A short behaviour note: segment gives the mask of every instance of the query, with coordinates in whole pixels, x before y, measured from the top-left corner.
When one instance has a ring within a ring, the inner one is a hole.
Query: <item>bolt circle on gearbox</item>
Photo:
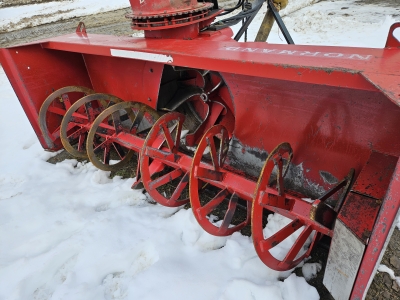
[[[197,2],[196,0],[184,1],[154,1],[130,0],[133,13],[127,14],[126,17],[132,19],[132,29],[139,30],[157,30],[173,28],[195,24],[209,19],[214,17],[222,11],[214,8],[213,10],[214,4],[209,2]]]

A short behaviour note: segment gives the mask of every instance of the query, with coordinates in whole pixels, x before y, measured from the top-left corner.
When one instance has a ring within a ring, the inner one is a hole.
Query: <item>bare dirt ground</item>
[[[0,47],[7,47],[50,37],[74,32],[78,23],[82,21],[85,23],[88,33],[92,33],[107,34],[121,36],[130,36],[134,33],[130,26],[130,21],[124,17],[131,10],[128,8],[110,12],[60,21],[58,22],[6,33],[0,33]],[[377,273],[368,292],[366,300],[400,299],[400,289],[394,280],[393,281],[387,273]],[[316,287],[322,300],[328,300],[333,299],[322,283],[328,252],[327,248],[320,246],[315,249],[312,253],[310,262],[318,262],[322,263],[323,267],[316,278],[310,280],[310,284]],[[400,231],[396,228],[390,242],[384,257],[381,263],[386,265],[394,271],[396,276],[400,276]],[[49,2],[52,0],[3,0],[1,7],[24,5],[35,3]],[[399,6],[399,0],[357,0],[361,5],[366,4],[375,4],[394,7]],[[134,164],[123,169],[117,174],[111,175],[121,175],[125,177],[129,177],[134,176]],[[65,151],[48,161],[54,163],[71,157]],[[231,6],[235,1],[228,0],[223,2],[224,5]],[[302,276],[301,267],[295,270],[297,275]],[[67,0],[56,0],[59,1],[69,1]]]
[[[0,8],[6,7],[17,6],[25,5],[42,3],[58,1],[60,2],[63,1],[70,1],[68,0],[3,0],[1,4],[0,3]]]
[[[372,283],[367,295],[366,300],[377,300],[396,299],[400,299],[400,288],[395,281],[390,278],[389,274],[385,273],[377,273]],[[400,231],[396,228],[391,239],[381,263],[387,266],[393,270],[396,276],[400,276]]]
[[[135,33],[130,26],[130,20],[124,16],[132,11],[129,8],[108,12],[100,13],[92,15],[72,18],[52,23],[36,26],[29,26],[29,21],[28,23],[28,27],[21,30],[0,33],[0,47],[8,47],[20,44],[53,37],[74,32],[79,22],[84,22],[88,33],[108,34],[118,36],[130,36]],[[4,0],[0,7],[19,6],[24,5],[58,1],[61,2],[70,0]],[[223,0],[219,2],[221,7],[233,7],[237,0]],[[23,20],[24,24],[29,20]]]
[[[84,22],[88,33],[97,33],[121,36],[128,36],[133,34],[133,31],[130,26],[130,20],[125,18],[125,15],[132,10],[128,8],[126,9],[122,9],[110,12],[101,13],[93,15],[75,18],[29,28],[22,29],[22,30],[0,33],[0,47],[8,47],[41,39],[44,39],[74,32],[79,22]]]

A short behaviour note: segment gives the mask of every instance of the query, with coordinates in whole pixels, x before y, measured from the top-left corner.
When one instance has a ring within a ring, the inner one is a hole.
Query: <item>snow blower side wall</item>
[[[77,53],[54,51],[44,49],[38,44],[30,45],[6,49],[0,49],[0,61],[11,84],[40,142],[44,149],[55,150],[59,149],[51,149],[51,146],[47,144],[41,132],[38,121],[38,116],[40,108],[43,102],[51,93],[60,88],[69,85],[85,86],[91,88],[91,84],[82,55]]]
[[[45,140],[39,126],[38,116],[41,105],[50,94],[59,89],[68,86],[81,86],[92,89],[99,93],[107,93],[128,101],[138,101],[155,108],[158,95],[161,77],[164,65],[159,63],[119,58],[45,49],[39,44],[34,44],[6,49],[0,49],[0,60],[4,69],[35,132],[38,137],[43,148],[47,150],[55,151],[60,149],[60,145],[52,145]]]

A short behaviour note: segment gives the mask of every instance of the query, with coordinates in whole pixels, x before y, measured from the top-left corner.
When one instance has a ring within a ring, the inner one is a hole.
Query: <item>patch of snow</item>
[[[304,225],[280,243],[271,249],[270,252],[272,256],[279,260],[283,260],[293,245],[296,240],[304,229]],[[268,222],[266,226],[263,231],[265,239],[278,232],[280,230],[287,225],[293,221],[279,214],[270,214],[268,217]],[[303,246],[299,252],[296,258],[300,257],[302,255],[307,252],[308,248],[311,243],[314,233],[312,233],[307,239]]]
[[[280,300],[318,300],[320,298],[315,288],[307,284],[304,278],[298,277],[294,274],[292,274],[282,282],[278,282],[271,284],[265,284],[261,285],[242,279],[235,279],[230,282],[220,298],[220,300],[250,300],[257,299]]]
[[[247,280],[241,279],[233,279],[227,286],[221,297],[218,299],[223,300],[245,300],[260,299],[283,300],[282,292],[278,282],[271,285],[258,285],[254,283]]]
[[[396,21],[393,17],[387,16],[382,20],[375,23],[368,23],[355,19],[347,19],[341,16],[334,17],[330,17],[328,12],[324,11],[316,11],[308,10],[300,17],[296,15],[285,18],[286,25],[292,28],[293,38],[300,44],[320,44],[324,37],[329,36],[329,45],[366,47],[375,48],[379,45],[379,47],[384,47],[390,26]],[[362,38],[365,34],[364,32],[368,32],[368,37]],[[332,28],[335,28],[335,33],[332,32]]]
[[[381,272],[385,272],[390,275],[390,277],[394,280],[395,278],[394,271],[385,265],[381,264],[380,264],[378,268],[378,271]]]
[[[284,282],[280,282],[282,292],[282,296],[284,300],[290,300],[305,299],[314,300],[320,299],[319,295],[314,287],[307,284],[305,279],[303,277],[299,277],[292,273]]]
[[[280,13],[287,28],[295,43],[296,44],[329,45],[380,48],[384,47],[390,26],[395,22],[400,20],[400,18],[391,16],[394,12],[392,7],[384,6],[359,4],[353,0],[333,1],[322,1],[301,0],[297,1],[290,1],[287,7]],[[267,9],[268,8],[264,5],[255,18],[251,26],[248,30],[248,41],[254,41]],[[268,43],[281,44],[287,44],[281,31],[275,22],[267,41]],[[233,27],[235,33],[240,29],[241,23]],[[244,37],[240,40],[244,42]]]
[[[315,278],[318,272],[321,271],[322,267],[321,263],[305,263],[302,268],[302,273],[307,282],[308,281],[311,279]]]
[[[288,3],[287,7],[281,11],[280,12],[281,17],[284,17],[290,14],[300,10],[306,7],[312,6],[321,1],[322,0],[293,0],[295,1],[290,0]],[[265,6],[261,9],[266,10]]]
[[[313,203],[315,200],[316,199],[307,198],[303,198],[301,199],[309,203]]]
[[[400,287],[400,277],[396,277],[393,270],[386,266],[386,265],[381,264],[378,268],[378,272],[384,272],[388,274],[391,278],[391,279],[396,281],[396,282]]]
[[[400,28],[396,28],[393,33],[394,37],[400,42]]]

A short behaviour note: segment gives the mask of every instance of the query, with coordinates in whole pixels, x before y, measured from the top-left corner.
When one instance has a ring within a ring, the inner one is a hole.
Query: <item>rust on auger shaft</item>
[[[336,299],[363,299],[394,225],[400,201],[400,92],[399,79],[400,43],[393,34],[400,22],[391,26],[385,49],[375,49],[298,45],[276,45],[259,42],[237,43],[229,26],[244,20],[252,20],[264,1],[254,1],[236,16],[212,23],[217,15],[233,11],[219,9],[217,1],[163,1],[131,0],[133,12],[126,17],[132,19],[132,28],[146,31],[144,38],[88,34],[81,23],[76,33],[0,50],[1,63],[44,149],[54,151],[64,148],[75,156],[87,158],[101,170],[117,170],[133,159],[137,160],[135,188],[144,187],[153,199],[163,205],[174,207],[190,203],[195,217],[204,230],[216,236],[227,236],[250,225],[254,246],[261,260],[269,267],[281,271],[293,269],[308,255],[324,235],[332,239],[324,283]],[[263,234],[269,216],[273,213],[289,218],[289,224],[268,237]],[[284,257],[274,257],[273,250],[295,232],[295,241]],[[284,0],[276,0],[281,9],[287,4]]]

